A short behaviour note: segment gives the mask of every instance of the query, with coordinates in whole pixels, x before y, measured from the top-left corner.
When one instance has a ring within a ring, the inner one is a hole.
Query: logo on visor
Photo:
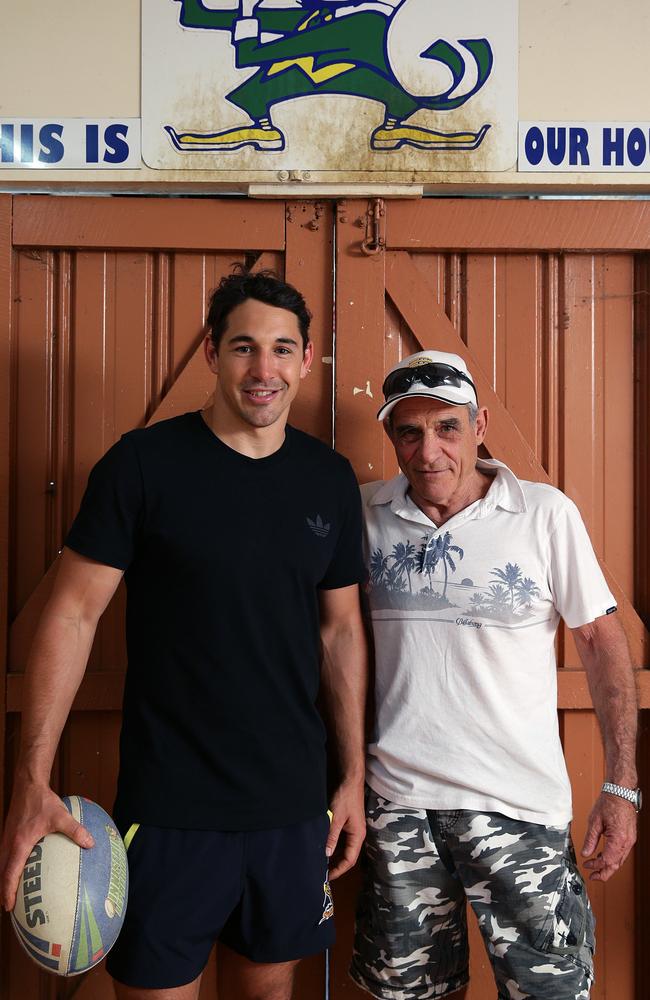
[[[425,357],[418,357],[409,362],[408,367],[413,368],[421,366],[435,363],[433,358]]]

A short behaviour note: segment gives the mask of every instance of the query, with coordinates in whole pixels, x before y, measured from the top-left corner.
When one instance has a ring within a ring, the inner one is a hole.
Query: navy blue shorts
[[[146,989],[172,988],[194,981],[203,970],[216,939],[252,961],[263,963],[291,961],[321,952],[334,942],[333,909],[325,851],[330,821],[327,815],[279,829],[248,832],[196,831],[134,825],[125,835],[129,862],[129,899],[123,929],[106,962],[109,974],[124,985]]]

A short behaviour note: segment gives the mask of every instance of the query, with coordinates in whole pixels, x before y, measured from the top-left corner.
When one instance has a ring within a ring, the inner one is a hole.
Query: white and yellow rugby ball
[[[126,853],[123,842],[110,816],[98,804],[79,796],[63,797],[63,803],[73,817],[91,833],[95,841],[94,848],[83,849],[60,833],[46,835],[34,847],[24,868],[12,917],[13,926],[25,951],[42,968],[62,976],[71,976],[84,972],[102,960],[116,941],[124,919],[128,890],[128,873]]]

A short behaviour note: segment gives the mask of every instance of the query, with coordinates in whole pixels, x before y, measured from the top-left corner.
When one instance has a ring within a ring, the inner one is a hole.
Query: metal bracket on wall
[[[384,250],[386,245],[385,234],[385,220],[386,210],[384,201],[380,198],[376,198],[371,202],[369,202],[366,217],[366,235],[361,244],[361,249],[364,254],[368,256],[373,256],[380,253]]]

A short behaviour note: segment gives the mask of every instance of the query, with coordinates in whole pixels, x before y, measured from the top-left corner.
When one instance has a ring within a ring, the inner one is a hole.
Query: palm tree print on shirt
[[[408,539],[405,543],[399,542],[394,545],[393,552],[391,557],[394,561],[393,566],[400,574],[406,573],[408,582],[409,592],[412,593],[411,572],[416,567],[416,560],[414,557],[415,547]]]
[[[379,547],[371,553],[369,572],[369,590],[373,607],[425,610],[454,607],[447,596],[449,574],[457,571],[457,561],[464,557],[463,549],[452,543],[452,534],[446,531],[443,535],[424,535],[419,549],[409,539],[394,544],[392,552],[387,557]],[[417,576],[428,581],[423,587],[417,588]],[[435,584],[442,575],[442,589]],[[416,580],[416,588],[414,591],[414,576]]]
[[[517,562],[507,562],[504,567],[492,567],[491,578],[484,587],[465,576],[461,583],[451,581],[465,555],[464,549],[454,543],[451,531],[438,534],[423,535],[418,549],[409,539],[395,543],[391,553],[386,556],[380,546],[373,551],[370,557],[368,595],[373,609],[393,609],[423,611],[436,611],[462,606],[449,598],[453,590],[454,597],[471,590],[467,603],[463,613],[474,618],[492,619],[502,624],[516,624],[533,616],[535,602],[541,598],[541,590]]]
[[[528,618],[532,615],[534,601],[541,597],[540,589],[531,577],[525,577],[519,565],[507,562],[504,569],[496,567],[492,568],[493,580],[483,593],[477,592],[470,598],[468,612],[476,617],[496,618],[502,621],[514,622]]]

